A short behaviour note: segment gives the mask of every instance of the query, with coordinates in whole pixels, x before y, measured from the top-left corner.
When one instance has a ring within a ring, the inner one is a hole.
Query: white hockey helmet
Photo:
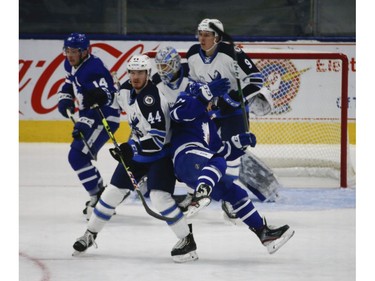
[[[170,83],[176,73],[180,70],[181,66],[181,58],[177,50],[170,46],[165,47],[159,50],[158,51],[155,57],[155,63],[159,74],[161,78],[164,83]]]
[[[146,70],[148,75],[150,76],[151,74],[151,62],[150,58],[146,55],[134,55],[130,60],[127,65],[127,69],[128,71],[133,70]]]
[[[216,25],[220,30],[224,32],[224,27],[222,23],[217,19],[210,19],[206,18],[201,21],[198,26],[198,31],[203,31],[214,32],[215,36],[221,36],[211,28],[209,24],[212,23]]]

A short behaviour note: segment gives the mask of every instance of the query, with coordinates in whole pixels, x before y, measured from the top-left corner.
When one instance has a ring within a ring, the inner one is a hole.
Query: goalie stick
[[[97,158],[93,152],[87,141],[84,136],[82,132],[79,132],[81,139],[86,147],[87,147],[88,151],[88,152],[92,158],[92,159],[96,161],[97,159]],[[68,109],[66,109],[67,114],[75,126],[76,122],[76,121],[72,112]]]
[[[236,53],[234,42],[231,36],[223,31],[217,27],[214,23],[210,22],[209,27],[211,28],[221,36],[224,41],[228,41],[232,47],[233,51],[234,59],[237,69],[239,66],[238,67],[237,51]],[[244,101],[244,97],[240,82],[240,80],[237,73],[234,75],[236,76],[236,80],[241,103],[241,107],[245,129],[246,133],[249,129],[249,124],[248,120]]]
[[[126,165],[122,156],[123,155],[119,155],[119,156],[121,163],[126,171],[133,185],[134,190],[135,190],[140,198],[145,209],[148,214],[153,217],[163,221],[172,222],[176,221],[176,218],[172,218],[163,216],[155,212],[148,206],[135,178],[133,174]],[[97,111],[101,118],[102,122],[103,125],[114,145],[116,149],[120,150],[120,148],[114,136],[104,115],[98,105],[94,105],[94,107]]]

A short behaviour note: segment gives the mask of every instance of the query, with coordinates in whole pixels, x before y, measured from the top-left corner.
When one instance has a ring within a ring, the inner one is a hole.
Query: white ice
[[[280,191],[281,199],[276,203],[261,203],[254,199],[254,203],[262,215],[266,217],[269,224],[276,225],[289,224],[295,231],[294,237],[277,252],[273,255],[269,255],[256,236],[242,224],[232,225],[224,222],[219,204],[213,203],[193,220],[194,236],[197,243],[199,260],[184,264],[176,264],[171,260],[170,251],[177,240],[165,223],[149,216],[135,195],[117,208],[117,213],[98,236],[97,240],[98,248],[90,248],[84,256],[72,257],[72,246],[76,239],[83,234],[86,228],[86,221],[82,213],[83,206],[88,197],[67,161],[68,144],[31,144],[21,143],[19,147],[19,281],[84,281],[139,280],[156,281],[160,280],[229,281],[251,280],[256,281],[299,281],[303,280],[326,281],[353,281],[356,277],[356,188],[343,189],[322,186],[317,188],[285,187]],[[106,182],[109,181],[116,163],[109,155],[107,146],[100,152],[97,164]]]

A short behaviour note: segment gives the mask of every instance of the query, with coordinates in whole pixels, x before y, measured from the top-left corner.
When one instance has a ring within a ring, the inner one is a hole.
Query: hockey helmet
[[[175,73],[177,73],[181,67],[181,58],[178,52],[173,47],[169,46],[166,47],[159,50],[158,51],[155,57],[155,61],[158,72],[161,78],[164,83],[170,83]]]
[[[205,31],[212,32],[216,35],[214,36],[221,36],[210,27],[210,23],[212,23],[216,25],[220,30],[224,32],[224,28],[222,22],[217,19],[210,19],[206,18],[201,21],[198,26],[198,31]]]
[[[136,70],[138,71],[142,70],[146,70],[148,75],[152,74],[151,73],[151,62],[150,58],[146,55],[136,55],[132,57],[128,63],[127,66],[128,71],[132,70]]]
[[[90,45],[90,41],[89,40],[86,36],[85,34],[77,33],[71,33],[64,41],[64,50],[68,48],[71,48],[78,49],[81,51],[89,49]]]

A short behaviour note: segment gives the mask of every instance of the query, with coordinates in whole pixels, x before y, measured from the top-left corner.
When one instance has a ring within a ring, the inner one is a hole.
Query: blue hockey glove
[[[68,108],[73,114],[75,106],[73,97],[69,94],[67,93],[63,93],[59,92],[58,95],[58,109],[61,115],[68,119],[69,117],[66,112]]]
[[[218,79],[215,79],[208,83],[208,88],[209,86],[210,90],[214,97],[222,96],[226,94],[229,91],[230,87],[230,83],[228,79],[229,78],[222,78]]]
[[[243,133],[231,137],[231,138],[230,142],[237,148],[243,150],[245,150],[248,146],[255,147],[256,143],[256,137],[254,134],[250,133]]]
[[[83,93],[83,99],[82,103],[84,107],[85,108],[89,108],[96,104],[99,106],[107,105],[111,103],[113,99],[113,95],[109,93],[105,88],[105,90],[101,88],[95,88],[90,90]]]
[[[194,96],[203,103],[206,104],[211,101],[214,96],[213,95],[210,90],[210,89],[207,84],[198,82],[195,82],[190,84],[187,92],[192,96]]]
[[[77,121],[75,125],[72,133],[72,137],[75,139],[81,139],[81,132],[86,139],[92,130],[92,128],[96,120],[85,117],[80,117]]]
[[[235,110],[239,108],[241,105],[241,98],[238,92],[234,90],[231,90],[229,93],[225,94],[221,97],[219,98],[218,102],[218,106],[222,112],[223,114],[227,114],[231,113]]]

